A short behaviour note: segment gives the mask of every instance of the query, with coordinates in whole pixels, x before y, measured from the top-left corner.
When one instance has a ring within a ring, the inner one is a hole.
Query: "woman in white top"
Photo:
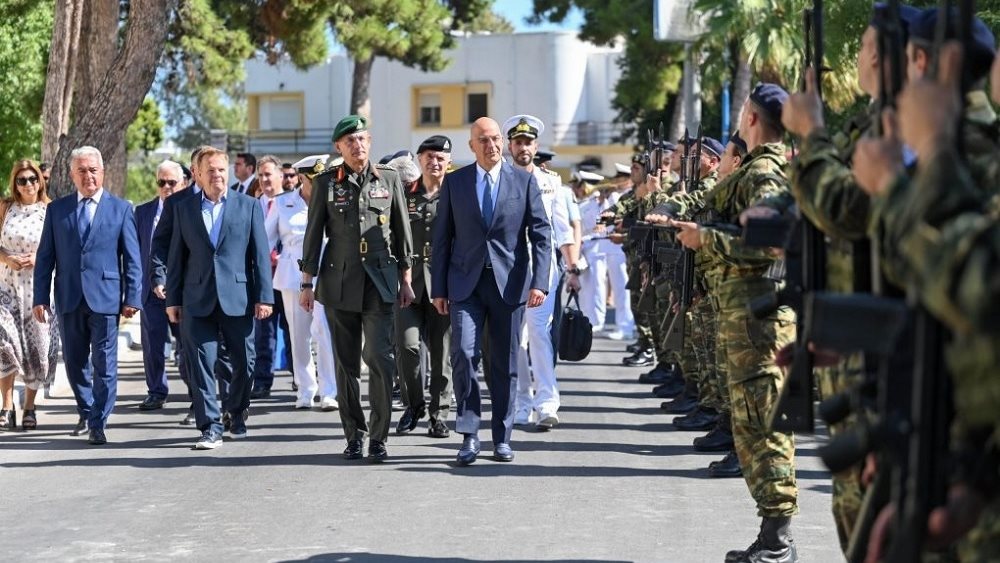
[[[313,188],[311,179],[323,170],[329,155],[314,155],[303,159],[293,165],[299,174],[300,188],[282,194],[276,197],[265,219],[265,225],[270,245],[273,249],[280,239],[283,250],[278,257],[273,280],[274,290],[280,291],[289,328],[295,383],[299,389],[295,409],[310,409],[317,391],[321,398],[321,409],[328,412],[337,409],[335,371],[331,334],[322,305],[317,301],[312,312],[307,312],[299,306],[301,275],[298,263],[302,256],[304,234],[306,229],[309,199]],[[316,370],[312,369],[312,346],[316,343]]]

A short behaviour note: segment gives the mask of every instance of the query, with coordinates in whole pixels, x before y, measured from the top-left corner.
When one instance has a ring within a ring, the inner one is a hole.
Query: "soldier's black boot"
[[[639,383],[657,385],[665,383],[674,377],[673,369],[673,365],[663,362],[659,362],[653,369],[640,375],[638,379]]]
[[[646,349],[644,350],[639,350],[631,356],[629,356],[623,359],[623,364],[630,367],[644,367],[654,365],[655,354],[653,349]]]
[[[670,414],[687,414],[694,410],[698,405],[698,397],[697,386],[693,381],[685,385],[683,393],[671,401],[666,401],[661,404],[661,409]]]
[[[720,460],[711,462],[708,467],[708,473],[710,477],[717,478],[733,478],[742,476],[742,472],[739,460],[735,450],[730,450],[725,457]]]
[[[743,551],[735,550],[726,554],[726,563],[794,563],[798,561],[796,549],[790,533],[791,517],[763,517],[760,530],[757,538],[749,548]]]
[[[733,447],[734,443],[731,427],[730,413],[721,413],[714,428],[706,435],[695,439],[693,442],[694,450],[701,452],[709,452],[728,451]]]

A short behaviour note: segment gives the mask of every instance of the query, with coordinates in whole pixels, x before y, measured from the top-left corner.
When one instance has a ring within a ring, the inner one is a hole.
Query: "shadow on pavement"
[[[406,556],[376,553],[330,553],[312,556],[304,559],[283,560],[279,563],[333,562],[354,563],[372,563],[376,562],[397,563],[427,562],[432,563],[473,563],[487,561],[495,561],[501,563],[558,563],[581,562],[608,563],[619,563],[625,560],[589,559],[491,559],[446,558],[419,556]]]

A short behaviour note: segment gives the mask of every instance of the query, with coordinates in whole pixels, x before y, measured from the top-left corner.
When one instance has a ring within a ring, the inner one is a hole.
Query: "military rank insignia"
[[[390,193],[387,189],[380,187],[373,187],[369,192],[369,197],[375,199],[382,199],[390,197]]]

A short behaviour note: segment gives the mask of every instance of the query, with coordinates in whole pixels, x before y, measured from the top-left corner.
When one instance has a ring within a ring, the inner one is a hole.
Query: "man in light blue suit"
[[[193,395],[196,423],[202,434],[195,449],[213,449],[222,444],[223,421],[216,393],[215,365],[218,353],[220,332],[232,362],[233,372],[226,408],[231,416],[230,436],[234,439],[247,438],[247,429],[243,416],[250,403],[251,377],[255,361],[253,318],[261,320],[270,316],[273,302],[269,250],[262,209],[256,199],[227,188],[229,162],[226,154],[216,149],[207,149],[199,155],[200,178],[204,183],[201,194],[177,202],[167,262],[166,304],[169,321],[180,323]]]
[[[81,436],[89,427],[88,442],[94,446],[106,443],[105,426],[114,406],[117,394],[117,349],[119,316],[132,317],[140,308],[141,267],[136,225],[131,205],[103,189],[104,167],[101,154],[95,147],[80,147],[71,153],[71,176],[77,189],[76,193],[58,199],[49,204],[36,257],[34,276],[33,314],[38,322],[47,322],[50,311],[50,292],[55,272],[55,308],[59,318],[67,376],[76,398],[79,421],[72,434]]]
[[[543,302],[548,288],[551,248],[550,228],[537,183],[532,175],[502,160],[503,139],[498,123],[488,118],[480,118],[471,127],[470,147],[476,156],[476,162],[446,176],[441,192],[434,230],[432,262],[432,297],[439,314],[450,315],[452,327],[451,354],[454,391],[457,405],[456,430],[465,436],[457,457],[459,466],[474,463],[480,450],[478,434],[481,418],[480,390],[475,368],[481,360],[483,330],[489,333],[489,384],[493,414],[491,425],[495,461],[513,461],[511,438],[517,377],[516,360],[519,347],[524,306],[537,307]],[[531,256],[529,272],[529,241]]]

